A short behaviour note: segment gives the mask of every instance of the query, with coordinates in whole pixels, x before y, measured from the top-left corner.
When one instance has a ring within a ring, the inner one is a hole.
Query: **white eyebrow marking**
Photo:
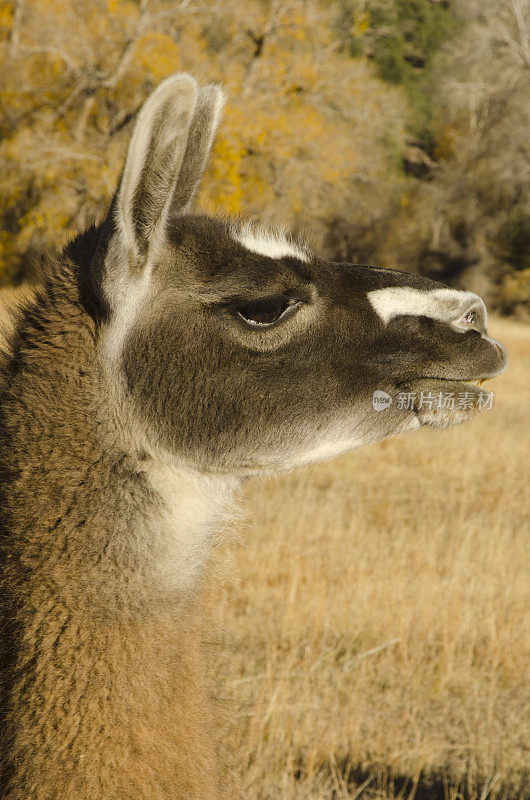
[[[372,306],[383,322],[387,324],[393,317],[401,315],[421,315],[444,321],[453,321],[461,308],[471,304],[480,305],[486,320],[486,310],[482,299],[474,293],[460,290],[447,288],[427,290],[422,290],[406,287],[389,287],[368,292],[367,296]]]
[[[238,228],[234,227],[231,231],[233,238],[250,251],[273,258],[292,257],[296,258],[305,262],[309,262],[309,255],[291,240],[287,236],[283,231],[279,230],[275,231],[261,227],[256,227],[250,224],[246,224]]]

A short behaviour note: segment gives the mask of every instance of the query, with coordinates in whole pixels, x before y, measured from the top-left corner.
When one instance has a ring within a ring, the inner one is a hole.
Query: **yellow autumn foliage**
[[[334,4],[304,0],[235,3],[190,1],[179,6],[168,0],[28,0],[3,4],[0,18],[0,282],[31,274],[33,262],[45,249],[56,246],[106,209],[120,172],[126,144],[136,112],[153,86],[175,71],[190,71],[201,81],[219,81],[225,86],[230,100],[199,201],[204,207],[248,215],[259,215],[268,222],[310,232],[318,245],[323,243],[334,220],[351,217],[353,210],[367,205],[367,191],[378,197],[378,183],[392,181],[392,152],[403,147],[406,104],[400,93],[377,80],[368,61],[343,54],[334,35]],[[371,214],[379,213],[375,198]]]

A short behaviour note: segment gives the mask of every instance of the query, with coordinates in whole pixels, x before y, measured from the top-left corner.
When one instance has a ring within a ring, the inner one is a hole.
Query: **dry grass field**
[[[246,797],[254,800],[309,800],[376,795],[431,800],[458,798],[528,798],[530,755],[529,563],[530,537],[529,494],[530,326],[500,320],[491,325],[492,333],[508,346],[511,361],[505,374],[488,385],[496,394],[494,407],[466,425],[446,431],[422,430],[274,480],[249,484],[243,504],[246,520],[218,555],[219,577],[210,605],[221,643],[218,668],[230,730],[228,747],[235,750]]]
[[[224,746],[233,755],[248,800],[322,800],[377,797],[429,800],[528,798],[530,753],[529,565],[529,491],[530,326],[498,320],[490,328],[508,347],[511,359],[507,372],[488,386],[496,392],[494,407],[464,427],[442,432],[423,430],[278,479],[248,484],[243,502],[244,518],[230,539],[216,553],[213,585],[207,602],[216,662],[214,669],[222,713],[226,710]]]

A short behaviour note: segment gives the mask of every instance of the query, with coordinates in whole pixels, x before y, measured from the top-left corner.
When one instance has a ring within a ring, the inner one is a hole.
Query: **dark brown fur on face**
[[[404,385],[438,387],[498,373],[506,362],[502,349],[487,336],[481,299],[401,272],[327,263],[285,238],[250,232],[243,226],[188,213],[211,146],[222,103],[217,87],[199,88],[190,76],[174,76],[163,83],[144,104],[133,132],[121,180],[106,220],[76,239],[46,271],[44,284],[19,312],[0,363],[0,627],[0,795],[5,800],[215,800],[221,796],[201,661],[200,585],[213,533],[221,529],[239,479],[254,472],[283,469],[329,457],[352,447],[425,424],[452,424],[472,413],[431,418],[415,408],[378,413],[370,405],[374,388],[395,391]],[[263,327],[241,311],[274,295],[287,301],[286,317]]]

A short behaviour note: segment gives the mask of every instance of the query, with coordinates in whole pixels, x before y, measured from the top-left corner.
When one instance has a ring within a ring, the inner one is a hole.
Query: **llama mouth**
[[[482,378],[480,379],[447,379],[449,382],[460,383],[474,386],[480,389],[489,378]]]
[[[485,382],[491,379],[491,376],[489,376],[478,378],[452,378],[436,376],[423,376],[417,380],[424,381],[431,381],[437,384],[441,382],[446,382],[450,384],[455,384],[472,385],[476,387],[481,388]]]
[[[391,407],[395,400],[394,410],[414,414],[421,425],[428,425],[438,427],[445,427],[463,422],[478,413],[491,408],[495,398],[495,394],[482,386],[488,378],[483,376],[472,379],[444,378],[423,376],[399,384],[395,393],[391,395],[384,391],[374,392],[372,404],[375,411],[380,411]]]
[[[464,422],[477,413],[492,407],[494,395],[486,389],[481,387],[488,377],[482,377],[471,379],[424,377],[414,380],[401,387],[401,399],[399,407],[413,411],[421,426],[446,427]]]

